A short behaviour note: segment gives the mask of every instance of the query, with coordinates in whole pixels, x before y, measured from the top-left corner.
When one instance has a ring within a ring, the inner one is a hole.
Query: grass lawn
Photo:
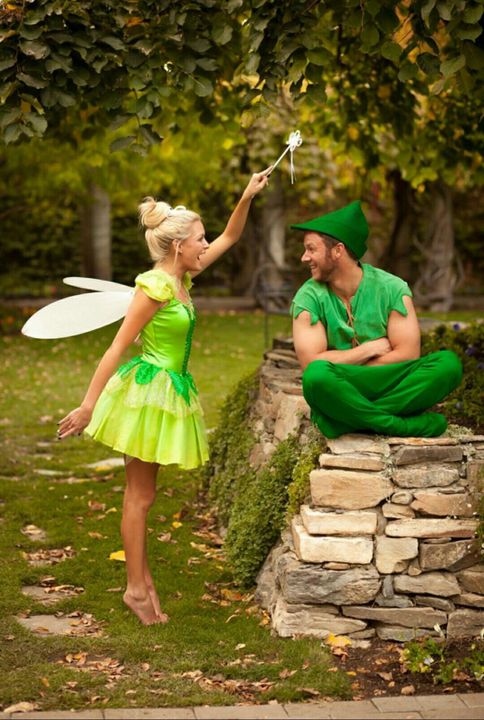
[[[40,710],[97,707],[174,706],[300,700],[321,696],[352,698],[351,678],[332,667],[331,657],[317,639],[281,639],[270,634],[267,617],[257,609],[250,594],[242,595],[232,584],[213,534],[215,529],[200,494],[197,474],[170,469],[160,472],[158,497],[149,519],[149,549],[155,580],[170,621],[166,626],[143,627],[121,603],[125,564],[108,558],[111,552],[121,549],[119,527],[123,485],[123,468],[100,472],[85,466],[115,455],[112,451],[86,438],[55,441],[56,420],[80,402],[91,373],[115,331],[111,328],[77,338],[59,341],[36,341],[13,335],[1,339],[2,364],[0,426],[2,432],[0,570],[0,601],[1,607],[0,708],[25,700],[34,703]],[[198,383],[209,429],[216,424],[218,407],[236,382],[259,365],[263,349],[263,316],[255,314],[200,315],[190,366]],[[76,613],[88,614],[72,619],[74,633],[83,628],[93,631],[89,636],[56,636],[34,633],[17,623],[16,616],[47,613]],[[47,607],[22,594],[22,586],[36,584],[43,580],[55,586],[70,585],[84,589],[82,593]],[[44,549],[72,548],[73,556],[50,566],[29,565],[28,554]],[[289,318],[270,318],[270,333],[289,334]],[[47,532],[45,541],[30,539],[20,531],[31,523]]]

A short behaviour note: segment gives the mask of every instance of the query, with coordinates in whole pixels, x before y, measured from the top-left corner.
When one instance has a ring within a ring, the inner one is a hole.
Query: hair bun
[[[138,208],[141,225],[147,229],[154,229],[159,226],[168,215],[171,207],[165,202],[158,202],[152,197],[146,197]]]

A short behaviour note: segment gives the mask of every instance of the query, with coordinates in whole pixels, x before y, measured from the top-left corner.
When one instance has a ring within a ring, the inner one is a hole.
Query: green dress
[[[152,299],[165,303],[141,331],[142,353],[120,367],[107,383],[96,404],[91,421],[84,431],[95,439],[126,455],[162,465],[176,464],[185,469],[198,467],[208,459],[208,449],[202,409],[195,384],[188,368],[192,337],[196,320],[195,310],[191,302],[185,304],[176,298],[176,279],[164,271],[154,269],[136,276],[135,284]],[[190,276],[186,274],[183,282],[187,291],[191,285]]]

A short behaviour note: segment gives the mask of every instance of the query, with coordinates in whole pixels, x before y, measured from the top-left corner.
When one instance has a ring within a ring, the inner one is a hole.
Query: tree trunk
[[[110,280],[112,276],[111,257],[111,205],[108,193],[93,182],[89,182],[88,193],[84,204],[81,209],[82,272],[86,276],[90,276],[102,279]]]
[[[231,290],[234,295],[245,295],[250,296],[254,294],[253,282],[256,271],[260,264],[260,251],[262,239],[260,235],[257,209],[251,204],[246,225],[240,240],[233,248],[234,263],[237,267],[237,274],[234,274],[231,285]]]
[[[271,178],[271,188],[264,196],[265,202],[262,208],[261,215],[262,246],[263,252],[262,262],[258,270],[258,286],[260,294],[260,300],[266,310],[273,311],[280,309],[286,306],[284,275],[285,267],[285,249],[286,227],[284,208],[284,194],[279,174]]]
[[[430,191],[428,208],[424,210],[423,239],[416,244],[424,256],[419,268],[419,276],[414,288],[416,301],[420,305],[433,311],[445,312],[451,309],[453,301],[453,293],[457,280],[454,264],[455,255],[452,192],[450,188],[441,181],[433,183]]]
[[[403,179],[399,171],[391,172],[389,179],[393,182],[394,212],[394,224],[390,240],[381,260],[381,265],[387,270],[411,283],[416,280],[416,271],[415,264],[412,260],[412,255],[415,250],[415,245],[417,238],[417,215],[415,207],[414,192],[409,182]]]

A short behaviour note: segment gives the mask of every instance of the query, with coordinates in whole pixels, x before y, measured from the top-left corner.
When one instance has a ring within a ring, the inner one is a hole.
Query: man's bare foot
[[[136,597],[127,590],[123,595],[123,599],[125,603],[137,616],[144,625],[151,625],[161,622],[154,608],[150,595],[148,594],[144,597]]]
[[[168,622],[169,616],[161,610],[159,598],[154,585],[148,584],[148,592],[152,602],[153,607],[157,616],[159,622],[164,623]]]

